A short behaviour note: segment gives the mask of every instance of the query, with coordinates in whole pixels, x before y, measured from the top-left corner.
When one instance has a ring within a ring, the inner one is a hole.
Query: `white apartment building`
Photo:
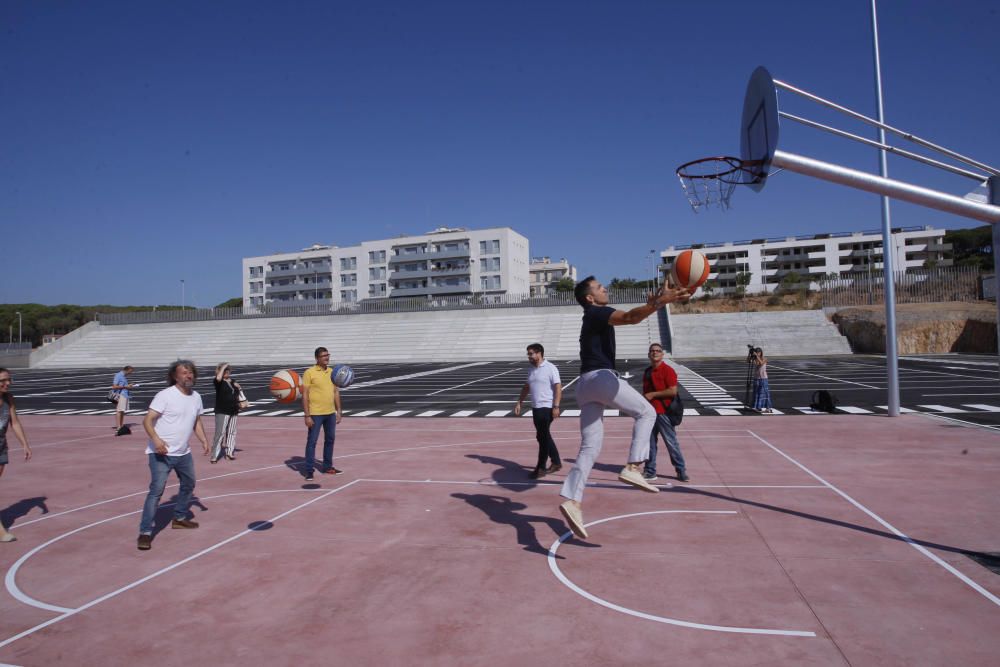
[[[243,258],[243,308],[251,309],[267,304],[323,308],[333,308],[367,299],[470,295],[474,293],[499,294],[527,294],[529,290],[529,241],[509,227],[472,230],[442,227],[421,235],[365,242],[355,246],[315,245],[298,252]]]
[[[773,291],[789,273],[796,272],[814,288],[819,280],[832,274],[839,278],[847,278],[882,270],[883,263],[882,231],[865,231],[822,234],[669,247],[661,253],[661,272],[667,276],[676,256],[685,249],[697,249],[706,256],[711,266],[710,280],[723,292],[735,291],[737,273],[748,272],[752,275],[746,287],[747,294]],[[894,228],[891,233],[894,271],[902,272],[927,266],[950,266],[953,261],[945,256],[952,246],[944,242],[945,230],[924,227]]]
[[[569,278],[575,283],[577,279],[577,269],[569,263],[567,259],[563,258],[553,262],[550,257],[538,257],[531,259],[529,270],[530,276],[530,296],[545,296],[553,289],[554,285],[564,278]]]

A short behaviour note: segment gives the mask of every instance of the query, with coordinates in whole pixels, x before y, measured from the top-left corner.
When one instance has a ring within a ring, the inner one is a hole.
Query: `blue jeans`
[[[333,466],[333,451],[335,439],[336,421],[336,412],[326,415],[311,415],[313,422],[313,426],[309,428],[305,450],[305,472],[308,477],[313,473],[315,466],[315,451],[320,429],[324,430],[323,455],[323,470],[330,470]]]
[[[772,409],[772,405],[770,396],[768,378],[754,380],[754,388],[753,409],[757,410]]]
[[[672,464],[678,476],[685,474],[686,465],[677,440],[675,429],[666,414],[657,414],[655,424],[650,436],[649,458],[646,462],[644,472],[648,474],[656,474],[657,444],[657,433],[662,436]]]
[[[149,491],[144,504],[140,526],[140,534],[152,535],[155,516],[171,470],[175,471],[181,482],[174,507],[174,518],[180,521],[187,518],[195,483],[193,457],[190,452],[182,456],[171,456],[156,454],[147,454],[151,477]]]

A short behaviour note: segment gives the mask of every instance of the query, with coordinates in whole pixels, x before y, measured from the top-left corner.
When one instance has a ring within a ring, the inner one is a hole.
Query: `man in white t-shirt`
[[[168,387],[157,393],[151,403],[143,424],[149,439],[146,452],[151,473],[151,482],[143,509],[137,546],[139,550],[151,549],[154,520],[170,471],[175,471],[181,483],[174,506],[174,516],[171,526],[175,529],[197,529],[198,524],[188,518],[189,508],[195,484],[195,471],[189,441],[193,431],[203,445],[204,453],[208,454],[210,445],[202,424],[201,415],[204,411],[201,396],[193,390],[198,371],[191,361],[179,360],[171,364],[168,373]]]
[[[514,414],[520,416],[524,399],[530,391],[532,402],[532,414],[539,450],[537,465],[530,475],[531,479],[537,479],[561,469],[561,460],[550,430],[551,424],[559,415],[562,396],[561,380],[557,367],[544,359],[544,347],[539,343],[533,343],[527,346],[527,357],[532,366],[514,409]],[[547,461],[551,461],[551,465],[546,467]]]

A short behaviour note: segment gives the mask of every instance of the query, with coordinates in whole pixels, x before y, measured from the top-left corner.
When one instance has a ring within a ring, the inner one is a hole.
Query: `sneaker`
[[[647,482],[639,471],[627,466],[623,468],[618,477],[620,481],[651,493],[658,493],[660,489]]]
[[[18,539],[11,533],[8,532],[0,538],[0,542],[6,543],[15,541]]]
[[[684,472],[677,472],[676,477],[679,481],[684,482],[688,482],[689,480],[689,476]]]
[[[194,529],[199,527],[199,524],[197,522],[186,519],[173,519],[171,525],[172,529]]]
[[[305,474],[305,480],[308,481],[313,481],[314,479],[313,473],[312,472]]]
[[[650,481],[654,481],[658,479],[658,477],[655,472],[644,472],[642,477],[646,480]]]
[[[152,535],[144,534],[139,534],[137,542],[137,548],[140,550],[147,550],[151,549]]]
[[[570,501],[566,501],[559,506],[561,512],[574,535],[582,539],[586,539],[588,534],[583,523],[582,511]]]
[[[323,474],[332,475],[339,475],[345,472],[332,466],[326,470],[325,470]]]
[[[532,479],[538,479],[545,476],[548,472],[544,469],[540,468],[536,468],[528,475]]]
[[[557,472],[562,469],[561,463],[553,463],[547,468],[546,473],[549,474]]]

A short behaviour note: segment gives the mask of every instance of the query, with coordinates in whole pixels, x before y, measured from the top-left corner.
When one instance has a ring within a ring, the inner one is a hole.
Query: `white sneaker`
[[[659,493],[659,488],[649,483],[638,470],[633,470],[627,466],[623,468],[618,477],[620,481],[631,485],[651,493]]]
[[[570,501],[566,501],[559,506],[560,510],[572,531],[577,537],[585,539],[589,536],[583,523],[582,511]]]

